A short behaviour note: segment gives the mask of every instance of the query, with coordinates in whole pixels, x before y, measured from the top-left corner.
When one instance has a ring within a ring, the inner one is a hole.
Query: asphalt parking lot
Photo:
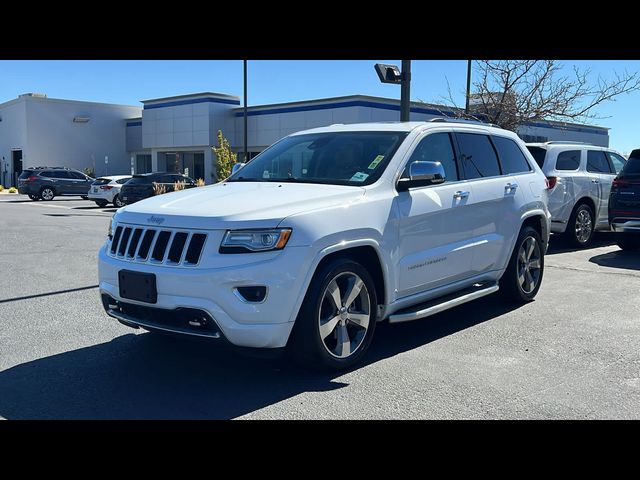
[[[280,360],[249,358],[190,341],[169,339],[124,327],[104,314],[97,293],[97,250],[104,240],[113,208],[99,208],[76,197],[58,198],[51,202],[32,202],[22,195],[0,195],[0,417],[7,419],[236,419],[640,419],[640,254],[621,252],[609,234],[598,234],[593,248],[575,252],[553,238],[541,289],[534,303],[514,308],[493,295],[421,321],[393,326],[380,325],[365,364],[349,372],[338,374],[309,373]]]

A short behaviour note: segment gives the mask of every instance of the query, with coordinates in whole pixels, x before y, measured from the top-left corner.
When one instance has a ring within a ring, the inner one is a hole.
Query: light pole
[[[469,111],[470,94],[471,76],[471,60],[468,60],[467,65],[467,73],[466,94],[465,115],[468,115]]]
[[[380,64],[375,64],[374,67],[382,83],[400,84],[401,88],[401,98],[400,121],[404,122],[408,122],[410,118],[410,93],[411,71],[411,60],[402,60],[402,72],[396,65]]]
[[[247,107],[247,60],[243,60],[244,87],[244,91],[243,95],[244,99],[244,110],[243,108],[244,116],[244,157],[243,161],[244,163],[248,162],[248,130]]]

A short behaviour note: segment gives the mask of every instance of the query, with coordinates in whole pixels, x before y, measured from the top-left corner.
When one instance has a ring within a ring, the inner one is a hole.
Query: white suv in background
[[[549,207],[552,216],[551,223],[551,231],[564,234],[568,241],[577,247],[585,247],[590,244],[595,230],[609,230],[608,211],[608,200],[613,180],[627,161],[624,157],[612,149],[581,143],[552,141],[544,143],[529,143],[527,147],[548,179],[550,184]]]
[[[308,365],[340,369],[360,361],[369,346],[378,321],[403,322],[422,318],[500,290],[508,301],[525,302],[533,300],[541,284],[550,229],[545,176],[518,137],[512,132],[480,124],[442,121],[337,125],[295,133],[275,143],[223,182],[210,186],[156,196],[119,209],[112,219],[109,236],[99,253],[99,286],[105,311],[125,325],[226,341],[238,346],[269,348],[289,347],[295,358]]]
[[[112,203],[117,208],[123,207],[125,204],[120,197],[120,193],[122,185],[129,181],[133,177],[130,175],[119,175],[115,176],[111,176],[99,177],[92,183],[88,193],[88,199],[93,201],[100,207],[105,207],[108,203]]]

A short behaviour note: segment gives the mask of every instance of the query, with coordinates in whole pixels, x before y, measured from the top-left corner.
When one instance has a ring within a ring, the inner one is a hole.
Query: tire
[[[81,199],[86,200],[88,200],[88,196],[81,196]]]
[[[631,251],[635,251],[640,250],[640,235],[626,234],[616,234],[616,242],[619,247],[623,250]]]
[[[544,265],[543,245],[539,234],[533,227],[525,226],[520,231],[506,270],[499,282],[500,292],[503,297],[510,302],[519,303],[531,302],[537,294],[543,279]]]
[[[98,207],[103,208],[107,206],[108,204],[108,202],[103,200],[96,200],[95,203]]]
[[[365,355],[371,343],[376,325],[377,302],[375,286],[371,276],[361,264],[347,258],[336,258],[317,271],[312,280],[295,323],[290,344],[290,350],[295,360],[305,367],[324,370],[339,370],[348,368],[358,363]],[[357,294],[348,306],[343,305],[342,299],[348,299],[349,291]],[[361,286],[358,294],[353,287],[361,282]],[[332,292],[337,295],[340,305],[336,305]]]
[[[36,201],[40,200],[40,196],[38,195],[29,194],[28,196],[31,200]]]
[[[39,196],[40,194],[40,199],[46,201],[52,201],[55,196],[55,191],[53,188],[49,187],[43,187],[40,191]]]
[[[114,196],[113,203],[114,207],[119,208],[120,208],[126,205],[120,198],[118,193]]]
[[[592,209],[588,204],[582,203],[576,206],[570,217],[565,233],[565,237],[572,246],[580,248],[585,248],[591,244],[594,232],[594,214]]]

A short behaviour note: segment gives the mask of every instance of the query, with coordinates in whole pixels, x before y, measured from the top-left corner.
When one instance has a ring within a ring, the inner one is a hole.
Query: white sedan
[[[111,176],[99,177],[92,183],[88,193],[88,198],[96,203],[100,207],[105,207],[108,203],[112,203],[115,207],[119,208],[125,205],[122,201],[119,194],[122,185],[132,178],[131,175],[119,175],[117,176]]]

